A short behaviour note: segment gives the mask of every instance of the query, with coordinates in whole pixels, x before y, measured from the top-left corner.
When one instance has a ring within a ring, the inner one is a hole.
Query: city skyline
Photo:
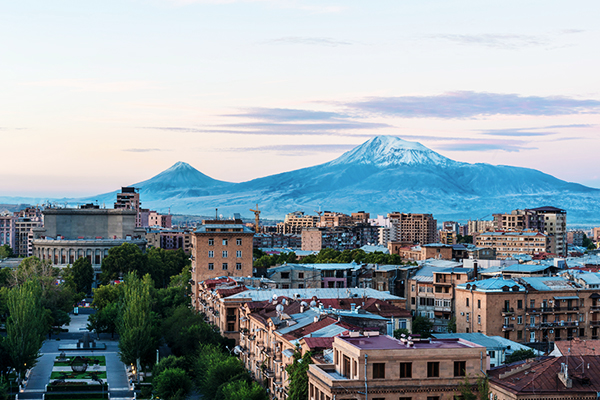
[[[391,135],[420,143],[445,156],[458,161],[511,165],[537,169],[561,179],[600,188],[597,167],[599,94],[594,85],[599,59],[594,47],[599,35],[593,17],[600,6],[595,2],[534,4],[511,1],[496,5],[465,1],[410,4],[327,1],[153,1],[88,3],[67,1],[50,4],[34,1],[8,4],[3,7],[0,30],[6,39],[5,59],[0,68],[3,74],[2,116],[0,123],[5,168],[1,174],[4,196],[52,195],[81,196],[106,192],[147,179],[181,160],[215,179],[238,182],[330,161],[373,136]]]

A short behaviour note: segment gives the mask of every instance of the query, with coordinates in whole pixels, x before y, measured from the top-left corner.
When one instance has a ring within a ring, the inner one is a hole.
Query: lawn
[[[96,361],[98,361],[100,366],[106,366],[106,361],[105,356],[92,356],[90,357],[86,357],[89,361],[89,365],[95,364]],[[54,366],[70,366],[70,362],[76,357],[72,356],[74,357],[67,357],[68,361],[65,362],[61,361],[55,361],[59,358],[58,357],[55,359]]]
[[[51,375],[50,379],[60,379],[64,377],[64,379],[92,379],[93,374],[97,374],[97,377],[101,379],[107,379],[106,371],[87,371],[82,373],[70,372],[64,372],[54,371]]]

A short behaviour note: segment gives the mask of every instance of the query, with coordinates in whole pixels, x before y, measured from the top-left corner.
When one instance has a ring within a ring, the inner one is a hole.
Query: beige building
[[[474,237],[475,244],[479,247],[484,247],[494,249],[498,259],[504,259],[518,255],[524,254],[533,255],[551,252],[550,239],[548,236],[542,233],[533,231],[497,231],[493,232],[486,232],[478,234]]]
[[[309,381],[309,399],[314,400],[368,399],[391,400],[430,400],[453,399],[459,385],[466,379],[470,379],[474,384],[477,377],[484,375],[487,367],[486,348],[461,339],[437,339],[420,341],[403,339],[397,340],[388,336],[365,332],[364,336],[353,332],[346,336],[335,337],[333,343],[334,361],[330,364],[310,365],[308,373]]]
[[[473,221],[469,220],[467,225],[468,233],[469,235],[473,235],[475,234],[484,232],[494,230],[494,221],[478,220]]]
[[[389,240],[393,242],[406,242],[414,244],[422,244],[435,243],[437,238],[437,222],[431,214],[415,214],[394,212],[387,215],[390,222],[390,236]]]
[[[295,211],[297,212],[290,213],[285,216],[284,222],[277,224],[277,233],[282,234],[300,234],[303,229],[317,226],[319,220],[318,216],[305,215],[303,211]]]
[[[515,279],[495,278],[458,285],[456,291],[457,332],[478,332],[491,336],[498,335],[519,342],[553,342],[563,340],[571,340],[578,337],[582,339],[597,339],[600,326],[600,306],[598,289],[587,289],[579,284],[560,277],[523,277]]]
[[[320,216],[320,220],[317,226],[322,227],[342,227],[349,226],[353,225],[355,221],[354,221],[352,217],[346,214],[341,213],[337,212],[324,211],[322,215]]]
[[[192,282],[197,283],[220,276],[252,276],[253,270],[253,242],[254,232],[245,226],[241,220],[205,220],[192,234],[191,248],[192,268]],[[193,283],[192,288],[193,297],[197,297],[197,285]]]

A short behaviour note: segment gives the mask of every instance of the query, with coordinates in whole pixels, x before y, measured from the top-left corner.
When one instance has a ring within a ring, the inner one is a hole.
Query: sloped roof
[[[483,280],[473,281],[457,285],[457,288],[462,289],[467,289],[467,285],[471,287],[475,286],[477,291],[502,291],[504,287],[509,287],[511,291],[513,287],[517,286],[519,289],[519,291],[524,291],[525,287],[519,284],[511,279],[505,279],[501,277],[492,278]]]
[[[573,340],[569,341],[558,341],[554,343],[556,349],[558,349],[563,356],[571,355],[572,356],[586,356],[584,355],[600,356],[600,340],[580,340],[578,337]]]

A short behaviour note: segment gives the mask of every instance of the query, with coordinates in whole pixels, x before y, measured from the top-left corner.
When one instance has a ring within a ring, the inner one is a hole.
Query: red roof
[[[595,397],[597,392],[600,392],[600,356],[574,356],[564,357],[553,357],[526,363],[513,364],[489,370],[490,384],[491,388],[499,387],[522,396],[535,395],[539,398],[546,398],[560,394],[569,395],[573,398],[579,398],[584,394]],[[562,363],[567,364],[569,376],[572,381],[572,388],[567,388],[558,377]],[[511,375],[499,377],[507,372]],[[517,370],[520,366],[523,370]],[[511,370],[515,372],[510,374]]]
[[[222,298],[228,297],[241,292],[248,290],[245,286],[236,286],[238,287],[229,288],[217,289],[216,291],[218,295]]]
[[[331,349],[334,339],[333,337],[306,337],[302,339],[306,344],[311,351],[316,350]]]
[[[600,356],[600,340],[582,340],[578,338],[570,341],[558,341],[554,343],[556,349],[560,351],[563,356],[569,355],[574,356],[591,355]]]

